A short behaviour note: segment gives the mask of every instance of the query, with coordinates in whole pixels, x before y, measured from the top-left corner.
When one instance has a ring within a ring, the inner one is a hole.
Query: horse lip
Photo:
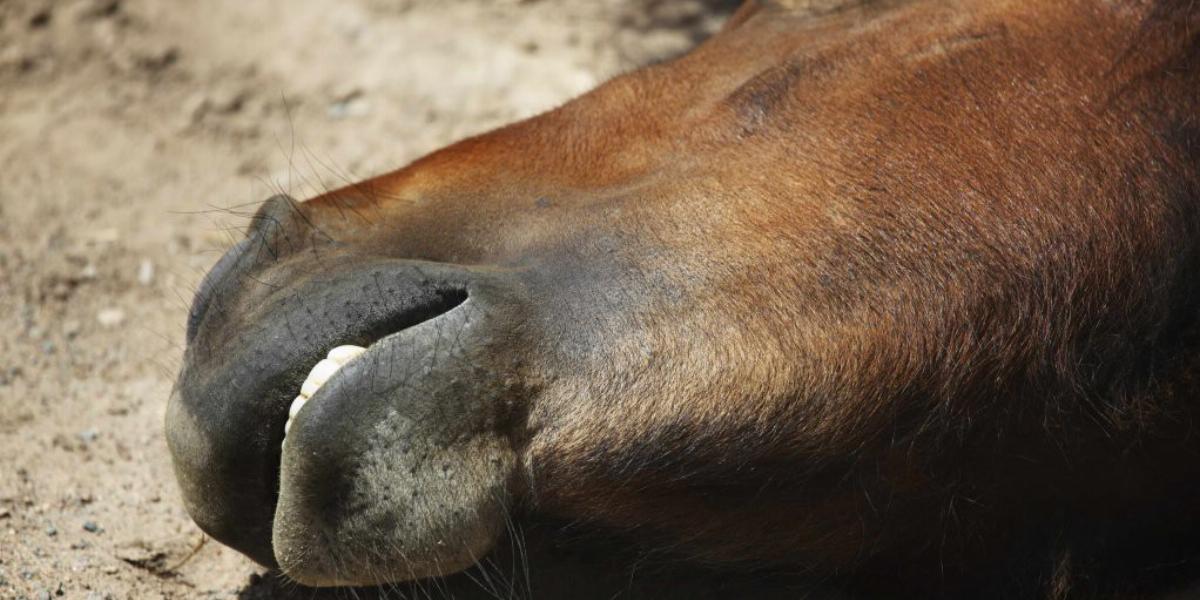
[[[466,300],[470,277],[460,269],[447,269],[439,265],[384,259],[344,272],[334,272],[324,279],[303,278],[294,292],[271,297],[251,311],[223,314],[217,320],[205,319],[185,356],[185,362],[167,407],[167,438],[186,509],[203,531],[267,567],[277,567],[271,544],[271,534],[280,478],[280,447],[288,407],[306,373],[316,355],[344,342],[366,345],[447,312]],[[333,308],[327,330],[322,333],[320,320],[306,321],[314,327],[297,338],[285,322],[307,314],[312,307]],[[380,278],[397,289],[397,297],[355,298],[336,294],[339,284],[346,294]],[[359,302],[357,309],[346,309],[350,302]]]
[[[407,477],[421,477],[419,467],[433,463],[425,461],[422,443],[449,453],[461,431],[475,431],[496,419],[504,403],[490,401],[504,396],[512,383],[494,375],[500,370],[482,357],[492,357],[487,340],[494,332],[484,324],[493,322],[487,299],[479,305],[469,299],[447,312],[378,340],[369,351],[348,362],[319,389],[297,416],[280,456],[280,481],[273,527],[272,549],[286,576],[309,585],[364,584],[369,581],[339,578],[339,573],[352,573],[359,577],[357,558],[343,553],[365,534],[363,523],[377,523],[373,518],[364,518],[365,506],[400,522],[420,513],[423,496],[413,495],[413,503],[347,503],[342,500],[362,483],[361,468],[376,472],[384,464]],[[405,573],[390,571],[398,565],[376,565],[366,568],[372,573],[388,575],[376,583],[427,576],[431,564],[441,568],[455,564],[457,549],[426,564],[416,558],[404,564]],[[418,527],[404,545],[429,550],[431,538]],[[485,373],[464,388],[458,385],[463,366]],[[468,490],[454,490],[469,506],[479,509]],[[485,529],[470,529],[479,543],[489,534]],[[395,449],[397,461],[374,462]],[[405,433],[397,433],[396,427],[414,427]],[[448,413],[462,417],[445,420]],[[481,494],[490,502],[496,496]],[[417,461],[404,467],[405,460]]]
[[[456,312],[469,309],[470,295],[464,292],[450,295],[435,310],[441,310],[426,319],[415,322],[405,327],[373,340],[365,346],[365,351],[342,366],[315,392],[293,419],[293,427],[301,426],[305,415],[312,411],[314,406],[319,406],[323,403],[338,401],[337,394],[346,378],[356,375],[357,369],[349,368],[353,364],[368,361],[379,361],[388,341],[401,335],[410,328],[448,318]],[[286,433],[280,436],[281,445],[286,444]],[[336,347],[345,344],[335,344]],[[328,398],[331,394],[335,398]]]
[[[221,505],[215,505],[202,477],[197,477],[196,473],[207,473],[213,464],[220,464],[219,452],[204,434],[204,426],[198,423],[196,415],[189,409],[178,383],[169,398],[166,414],[167,440],[177,481],[185,509],[200,529],[215,539],[241,552],[260,564],[269,568],[278,568],[269,541],[270,524],[255,520],[231,521]],[[278,470],[276,465],[274,476],[277,482]],[[251,498],[251,507],[256,498]]]

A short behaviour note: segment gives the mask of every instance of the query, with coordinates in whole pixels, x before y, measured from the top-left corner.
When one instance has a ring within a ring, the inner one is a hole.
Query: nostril
[[[369,346],[383,337],[436,318],[463,304],[468,298],[468,292],[464,289],[456,287],[435,289],[430,296],[419,301],[414,302],[403,310],[396,312],[377,322],[373,323],[345,341],[345,343],[363,346]]]
[[[199,325],[210,305],[216,289],[234,269],[239,261],[256,242],[261,243],[268,239],[273,231],[278,231],[296,213],[295,200],[288,195],[278,194],[264,201],[251,219],[245,238],[228,250],[204,277],[195,295],[188,315],[186,339],[189,344],[196,335]]]

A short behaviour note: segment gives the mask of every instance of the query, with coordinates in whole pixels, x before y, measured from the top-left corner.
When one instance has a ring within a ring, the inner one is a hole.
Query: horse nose
[[[279,235],[291,229],[294,221],[302,218],[295,199],[280,193],[268,199],[261,205],[252,218],[245,236],[226,252],[203,278],[196,292],[188,314],[186,340],[189,344],[194,339],[200,324],[211,303],[217,289],[235,273],[245,269],[266,256],[277,258],[282,249],[277,239],[287,237]]]

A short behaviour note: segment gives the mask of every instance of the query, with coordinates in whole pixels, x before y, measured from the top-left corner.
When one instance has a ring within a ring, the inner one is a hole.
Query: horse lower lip
[[[511,391],[508,364],[494,364],[491,300],[481,293],[478,302],[468,302],[447,312],[379,339],[331,378],[301,410],[280,454],[271,545],[277,561],[288,576],[315,585],[367,583],[341,576],[368,568],[384,577],[377,582],[431,576],[443,568],[465,568],[468,554],[481,555],[493,541],[504,487],[511,477],[507,471],[516,460],[510,454],[508,437],[493,433]],[[328,558],[349,555],[358,561],[353,540],[369,537],[377,530],[400,547],[413,549],[414,562],[397,563],[384,556],[378,565],[332,563]],[[470,551],[462,551],[457,540],[468,540]],[[494,462],[490,449],[505,452]],[[463,383],[463,373],[478,375]]]

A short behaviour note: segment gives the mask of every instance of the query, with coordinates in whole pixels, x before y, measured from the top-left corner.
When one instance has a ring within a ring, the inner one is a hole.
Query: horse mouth
[[[432,302],[414,307],[406,314],[407,325],[386,335],[369,338],[366,346],[347,343],[335,346],[309,370],[289,408],[280,443],[281,450],[287,448],[287,434],[307,411],[304,410],[321,391],[339,386],[340,380],[333,385],[326,385],[344,375],[342,368],[356,361],[381,361],[380,343],[402,332],[410,327],[441,318],[463,305],[469,297],[465,290],[451,290],[435,297]],[[337,401],[327,396],[337,394],[319,394],[325,402]]]
[[[271,543],[273,523],[285,470],[282,444],[286,438],[291,451],[305,449],[291,438],[317,413],[345,416],[335,405],[365,403],[355,373],[377,377],[391,365],[381,364],[406,358],[397,352],[378,353],[380,343],[453,312],[467,303],[469,283],[463,273],[425,264],[378,261],[337,269],[346,260],[326,256],[330,271],[298,277],[295,284],[280,285],[295,267],[281,261],[278,272],[245,276],[239,266],[221,279],[208,310],[197,312],[184,364],[167,409],[167,439],[184,502],[192,518],[206,533],[271,568],[278,565]],[[246,299],[231,285],[245,281],[265,281],[274,292]],[[337,370],[326,362],[315,375],[310,369],[328,359],[330,348],[336,348]],[[331,419],[311,424],[310,441],[335,421]],[[289,406],[298,395],[316,399],[298,406],[289,419]]]
[[[490,550],[503,529],[505,508],[517,460],[508,431],[512,419],[505,411],[513,394],[508,366],[498,368],[495,348],[489,343],[487,293],[470,302],[466,293],[440,294],[436,303],[412,305],[423,317],[404,328],[362,346],[341,343],[323,354],[300,384],[276,448],[278,459],[271,546],[276,562],[287,577],[310,586],[378,584],[439,576],[467,568]]]

